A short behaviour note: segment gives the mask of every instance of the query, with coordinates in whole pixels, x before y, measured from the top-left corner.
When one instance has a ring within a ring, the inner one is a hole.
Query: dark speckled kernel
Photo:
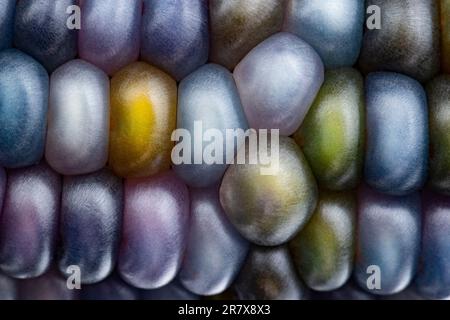
[[[368,75],[366,79],[366,140],[365,163],[365,179],[368,184],[379,191],[394,195],[404,195],[415,191],[421,188],[426,180],[428,161],[428,114],[426,94],[422,86],[414,79],[397,73],[385,72],[376,72]]]
[[[14,24],[14,14],[15,10],[16,0],[2,0],[0,3],[0,50],[10,47],[12,43]]]
[[[61,178],[47,164],[42,164],[25,168],[9,170],[3,210],[0,221],[0,269],[10,276],[24,279],[38,276],[44,273],[49,267],[53,257],[57,233],[60,206]]]
[[[59,262],[59,269],[65,275],[68,267],[76,264],[81,270],[81,284],[90,284],[98,282],[106,278],[112,271],[116,262],[122,220],[123,198],[123,191],[122,180],[105,168],[94,173],[85,175],[64,177],[62,193],[61,218],[62,250],[62,255]]]
[[[209,49],[208,14],[208,5],[207,0],[144,0],[144,8],[141,29],[141,56],[144,60],[168,73],[178,81],[179,81],[202,65],[207,62]]]
[[[437,191],[450,195],[450,75],[441,75],[430,82],[427,87],[429,110],[430,138],[430,168],[429,173],[430,177],[429,181],[431,186]]]
[[[74,290],[68,289],[66,280],[56,269],[52,268],[42,276],[30,279],[18,281],[18,298],[21,300],[77,300],[79,297],[79,290]]]
[[[360,287],[372,294],[381,295],[395,294],[406,288],[410,283],[418,267],[421,233],[421,203],[420,194],[416,193],[405,196],[392,196],[379,193],[363,184],[358,191],[358,214],[356,244],[355,278]],[[368,267],[375,266],[379,267],[380,288],[369,288],[367,283],[374,284],[369,277],[374,274]]]
[[[364,113],[364,95],[363,78],[357,70],[350,68],[342,68],[326,71],[325,76],[325,81],[299,129],[294,135],[294,139],[301,147],[320,186],[332,190],[346,190],[356,187],[362,174],[365,120]]]
[[[365,73],[376,71],[393,71],[406,74],[420,81],[425,81],[433,77],[439,70],[439,28],[438,3],[434,0],[367,0],[365,6],[378,5],[381,11],[381,29],[366,30],[360,56],[359,65]]]
[[[248,242],[242,237],[228,220],[220,204],[218,186],[201,189],[190,189],[191,211],[191,220],[187,248],[183,259],[183,263],[179,274],[179,278],[182,284],[189,290],[197,294],[204,295],[213,295],[221,293],[231,285],[237,275],[246,256],[248,249]]]
[[[421,261],[418,273],[416,279],[415,286],[419,293],[425,297],[433,299],[440,299],[450,297],[450,197],[426,192],[424,196],[422,249],[421,254]]]
[[[284,246],[268,248],[253,246],[237,279],[234,287],[240,300],[300,300],[306,298],[307,292],[297,275],[289,253],[288,248]]]
[[[42,0],[19,0],[17,3],[15,20],[14,41],[15,47],[31,55],[42,64],[50,73],[59,66],[73,58],[77,55],[77,34],[76,30],[70,30],[66,25],[69,14],[66,13],[67,8],[72,5],[77,4],[77,0],[56,0],[52,1]]]
[[[48,75],[43,67],[34,59],[16,49],[8,49],[0,52],[0,166],[8,168],[17,168],[37,164],[42,157],[44,150],[48,104],[49,80]]]
[[[210,57],[211,61],[222,65],[232,70],[241,59],[253,48],[258,44],[273,34],[281,30],[283,18],[283,13],[285,0],[247,0],[243,1],[237,0],[209,0],[209,8],[211,35],[211,52]]]
[[[327,291],[334,290],[342,286],[349,278],[353,268],[355,228],[356,204],[356,199],[351,192],[330,192],[320,191],[318,204],[311,218],[306,225],[290,243],[290,247],[294,262],[301,277],[310,288],[319,291]]]

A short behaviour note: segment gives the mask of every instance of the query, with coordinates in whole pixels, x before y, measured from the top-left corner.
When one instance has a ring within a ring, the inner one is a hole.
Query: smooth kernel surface
[[[337,190],[346,190],[356,187],[362,175],[364,146],[365,114],[363,78],[357,70],[349,68],[342,68],[327,71],[325,75],[325,81],[298,131],[294,134],[294,138],[303,151],[319,184],[326,189]]]
[[[136,62],[117,72],[111,81],[111,103],[109,164],[115,173],[122,177],[146,177],[164,170],[170,168],[170,157],[173,144],[171,140],[171,135],[176,125],[177,91],[176,82],[169,76],[160,70],[143,62]]]

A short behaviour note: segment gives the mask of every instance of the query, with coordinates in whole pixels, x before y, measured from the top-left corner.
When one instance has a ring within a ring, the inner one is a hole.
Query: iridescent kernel
[[[316,205],[317,197],[317,186],[308,164],[305,159],[300,149],[290,137],[280,137],[279,146],[279,164],[277,172],[271,175],[261,174],[261,164],[234,164],[229,167],[224,176],[220,190],[220,201],[229,219],[243,236],[249,240],[259,245],[270,246],[278,245],[288,241],[303,227],[310,217]],[[244,145],[247,156],[257,150],[250,150]]]
[[[337,289],[346,283],[350,276],[353,268],[354,243],[355,233],[356,199],[351,193],[335,192],[322,192],[320,194],[318,204],[311,218],[306,225],[290,243],[291,250],[295,264],[300,275],[307,285],[311,288],[318,291],[328,291]]]
[[[307,42],[318,52],[327,68],[350,67],[356,62],[359,54],[362,41],[364,21],[364,12],[365,10],[364,1],[358,0],[332,0],[322,1],[300,0],[289,0],[287,6],[284,30],[294,33]]]
[[[421,203],[420,194],[414,193],[404,196],[393,196],[380,193],[366,186],[362,186],[358,191],[358,212],[355,265],[355,278],[360,287],[370,293],[378,295],[389,295],[397,293],[405,289],[410,283],[418,269],[419,255],[421,239]]]
[[[176,119],[177,89],[175,80],[160,70],[143,62],[136,62],[117,72],[111,81],[111,102],[110,145],[109,164],[117,175],[124,177],[144,177],[157,173],[170,167],[170,156],[172,148],[171,133],[175,129]]]
[[[281,32],[266,39],[248,53],[239,63],[234,70],[234,76],[243,107],[249,123],[250,127],[257,129],[279,129],[281,135],[292,135],[301,124],[324,80],[324,67],[319,56],[309,44],[291,33]]]
[[[126,179],[125,187],[124,221],[122,231],[122,239],[119,256],[118,270],[122,278],[131,285],[143,289],[156,289],[164,286],[174,279],[180,268],[187,241],[189,226],[189,193],[185,184],[170,170],[151,177],[136,179]]]
[[[363,79],[359,72],[350,68],[345,68],[327,71],[325,75],[325,81],[299,129],[293,137],[301,147],[319,184],[325,188],[333,190],[344,190],[356,187],[362,174],[365,120]]]

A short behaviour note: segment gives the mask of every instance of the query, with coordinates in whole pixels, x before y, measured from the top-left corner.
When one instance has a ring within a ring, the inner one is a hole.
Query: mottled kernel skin
[[[51,74],[47,132],[45,154],[47,162],[58,172],[66,175],[85,174],[99,170],[104,167],[108,159],[109,137],[109,78],[102,70],[87,62],[80,59],[75,59],[58,68]]]
[[[144,8],[141,29],[141,55],[142,59],[163,70],[179,81],[202,65],[208,60],[209,44],[208,15],[208,4],[207,0],[144,0]]]
[[[22,279],[36,277],[43,274],[50,267],[56,246],[60,208],[61,182],[60,176],[44,163],[38,165],[24,168],[8,170],[8,178],[4,203],[0,221],[0,269],[9,276]]]
[[[230,221],[244,237],[256,244],[266,246],[275,246],[289,241],[306,223],[310,217],[316,205],[318,193],[316,183],[309,167],[300,149],[290,137],[280,137],[279,144],[279,170],[272,175],[261,175],[261,164],[250,164],[252,163],[230,165],[224,176],[220,189],[220,201]],[[246,146],[247,156],[251,151]]]
[[[168,169],[170,165],[170,156],[173,144],[171,140],[171,135],[176,126],[177,88],[175,80],[160,70],[144,62],[135,62],[117,72],[111,80],[110,132],[109,165],[117,176],[131,178],[146,177]]]
[[[366,133],[365,166],[364,170],[365,180],[370,186],[381,192],[393,195],[404,195],[419,190],[424,184],[427,177],[429,139],[428,126],[428,111],[426,95],[422,86],[415,80],[402,74],[387,72],[378,72],[367,75],[365,88],[366,100]]]
[[[273,34],[281,30],[283,18],[283,13],[285,5],[285,0],[248,0],[244,1],[234,0],[209,0],[209,9],[211,36],[211,48],[210,59],[211,61],[222,65],[232,70],[245,55],[258,44]]]
[[[15,47],[25,52],[33,57],[37,60],[46,68],[48,72],[51,72],[59,66],[68,61],[76,57],[78,51],[77,46],[77,30],[71,30],[66,25],[69,14],[66,13],[67,8],[72,5],[77,5],[77,0],[56,0],[52,1],[42,0],[18,0],[16,8],[14,38],[14,43]]]
[[[311,218],[305,226],[290,243],[290,247],[296,267],[301,277],[310,288],[319,291],[329,291],[337,289],[346,283],[350,276],[353,268],[356,210],[356,199],[352,192],[331,192],[321,191],[319,197],[317,206]]]
[[[187,243],[187,238],[189,227],[189,192],[186,185],[170,170],[148,178],[130,179],[125,180],[125,192],[124,221],[122,231],[122,238],[119,256],[118,270],[122,278],[132,286],[144,289],[157,289],[167,284],[174,279],[180,268]]]
[[[140,31],[142,7],[142,0],[80,0],[82,16],[78,42],[79,52],[79,57],[95,65],[105,71],[107,74],[112,75],[120,69],[138,59],[140,44]]]
[[[422,82],[431,79],[440,69],[439,52],[439,15],[438,2],[434,0],[367,0],[366,7],[377,5],[381,11],[381,29],[365,30],[362,49],[359,59],[359,67],[365,73],[376,71],[390,71],[402,73]]]
[[[441,43],[441,58],[443,71],[450,74],[450,0],[440,0],[440,9]]]
[[[326,68],[351,67],[357,60],[360,50],[362,42],[365,10],[364,1],[360,0],[335,0],[321,1],[299,0],[290,0],[287,2],[286,15],[283,30],[294,33],[307,42],[319,53]]]
[[[11,47],[12,43],[14,26],[14,17],[16,2],[16,0],[4,0],[0,2],[0,51],[5,49]]]
[[[222,177],[227,167],[227,156],[234,158],[239,146],[235,140],[232,148],[228,145],[225,139],[223,145],[223,156],[219,163],[207,164],[203,158],[200,164],[195,163],[195,145],[203,142],[195,136],[195,122],[200,123],[203,129],[202,137],[208,129],[219,130],[225,138],[227,129],[239,129],[246,130],[248,126],[247,122],[232,74],[225,68],[216,64],[208,64],[201,67],[180,82],[179,88],[177,122],[177,129],[185,129],[191,136],[191,156],[190,163],[174,164],[173,168],[179,177],[192,187],[207,187],[218,183]],[[202,146],[202,156],[209,143],[205,142]],[[173,151],[175,155],[179,154],[176,150],[177,145]]]
[[[294,134],[294,138],[302,149],[320,186],[332,190],[347,190],[356,187],[362,175],[362,171],[364,147],[365,115],[363,79],[357,70],[350,68],[339,68],[341,69],[330,70],[325,73],[325,81],[298,131]]]
[[[0,52],[0,166],[8,168],[17,168],[37,164],[43,156],[46,130],[46,121],[48,106],[49,79],[46,71],[36,60],[16,49],[8,49]]]
[[[250,251],[245,263],[234,285],[234,288],[240,300],[301,300],[307,298],[307,291],[301,282],[292,263],[288,248],[283,246],[268,248],[253,246]]]
[[[319,56],[309,44],[291,33],[281,32],[266,39],[250,51],[237,65],[233,73],[244,110],[250,126],[256,129],[279,129],[281,135],[289,136],[298,129],[315,98],[324,80],[324,66]]]
[[[420,265],[415,282],[415,288],[424,297],[430,299],[441,299],[450,297],[450,197],[426,191],[424,194],[422,245],[420,259]]]
[[[372,294],[379,295],[389,295],[397,293],[405,289],[411,282],[418,268],[421,237],[421,199],[419,193],[414,193],[404,196],[393,196],[380,193],[363,184],[358,191],[358,215],[356,240],[355,279],[361,288]],[[368,266],[379,266],[380,287],[371,289],[367,286],[367,282],[372,283],[368,278],[375,273],[368,272]]]
[[[191,292],[201,295],[215,295],[221,293],[231,285],[240,270],[248,251],[249,243],[242,237],[228,220],[219,202],[219,190],[218,186],[208,188],[190,189],[191,216],[187,246],[179,276],[180,282]]]
[[[429,112],[430,154],[429,179],[429,183],[434,190],[450,195],[450,75],[441,75],[434,79],[427,85],[427,89]]]
[[[62,239],[61,248],[61,256],[58,263],[59,271],[67,277],[71,275],[67,267],[74,265],[79,266],[81,273],[81,284],[92,284],[104,280],[113,270],[116,263],[122,225],[123,195],[122,180],[106,168],[90,174],[74,176],[65,176],[63,181],[60,230]]]

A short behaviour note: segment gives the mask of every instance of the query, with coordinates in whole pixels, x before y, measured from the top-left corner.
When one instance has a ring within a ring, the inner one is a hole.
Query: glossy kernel
[[[376,72],[368,75],[366,79],[366,133],[365,164],[365,179],[368,184],[379,191],[394,195],[403,195],[416,191],[422,187],[427,177],[428,155],[428,111],[426,95],[424,89],[416,80],[400,74],[387,72]]]
[[[357,70],[349,68],[344,68],[327,71],[325,75],[325,81],[299,129],[293,137],[301,147],[319,184],[325,188],[333,190],[344,190],[356,187],[362,174],[364,143],[365,115],[363,79]]]
[[[67,268],[74,265],[80,268],[82,284],[90,284],[102,281],[112,272],[116,262],[122,224],[123,196],[122,180],[105,169],[90,174],[64,177],[62,194],[61,217],[61,234],[62,240],[61,256],[58,264],[60,272],[68,277],[74,272]]]
[[[356,245],[355,278],[360,287],[370,293],[378,295],[388,295],[397,293],[408,287],[418,268],[421,234],[421,203],[420,194],[416,193],[405,196],[394,196],[382,194],[366,186],[362,186],[358,191],[358,213]],[[381,285],[377,288],[375,278],[369,278],[376,273]],[[369,288],[368,283],[374,286]]]
[[[47,135],[45,154],[47,162],[59,173],[67,175],[83,174],[96,171],[104,167],[108,158],[109,136],[109,79],[103,71],[87,62],[77,59],[69,62],[60,67],[51,74]]]
[[[316,205],[317,197],[317,186],[308,164],[299,148],[291,138],[285,137],[280,137],[279,146],[279,163],[278,170],[271,175],[261,174],[261,164],[236,164],[230,165],[223,178],[220,190],[220,201],[229,219],[241,234],[250,241],[259,245],[270,246],[278,245],[288,241],[303,227],[310,217]],[[245,148],[248,155],[250,148]]]
[[[290,246],[293,256],[294,262],[300,275],[307,285],[311,288],[318,291],[328,291],[337,289],[346,283],[350,276],[353,268],[356,210],[356,198],[350,192],[346,193],[340,192],[326,192],[322,191],[320,194],[318,204],[311,218],[305,226],[291,242]]]
[[[119,71],[111,80],[111,108],[109,164],[117,175],[124,177],[145,177],[170,168],[170,156],[172,148],[171,136],[176,124],[177,89],[175,81],[162,71],[143,62],[136,62]]]
[[[284,30],[295,34],[310,44],[319,53],[326,68],[351,67],[357,60],[362,42],[365,8],[364,1],[358,0],[335,0],[321,1],[299,0],[289,0],[287,6]]]
[[[47,165],[42,163],[38,165],[19,169],[8,170],[7,190],[5,196],[4,204],[0,222],[0,269],[10,276],[22,279],[39,276],[47,270],[52,262],[57,239],[60,208],[61,178]]]
[[[218,153],[218,163],[207,163],[204,155],[207,151],[208,143],[203,143],[205,133],[209,130],[220,131],[221,137],[226,137],[226,129],[241,129],[246,130],[248,126],[234,80],[230,72],[223,67],[215,64],[206,64],[184,79],[179,86],[179,95],[177,121],[177,129],[184,130],[189,134],[191,141],[185,143],[184,136],[174,149],[173,155],[179,156],[178,148],[191,148],[189,163],[184,162],[174,164],[174,171],[189,185],[195,187],[207,187],[219,182],[227,167],[226,161],[228,156],[233,158],[238,148],[237,141],[231,147],[224,138],[223,145],[223,156]],[[195,155],[197,147],[200,143],[202,159],[201,163],[196,163]],[[201,127],[196,134],[196,125]],[[197,134],[201,134],[200,139]]]
[[[104,70],[107,74],[112,75],[123,67],[138,59],[139,53],[139,41],[142,7],[142,0],[84,0],[81,4],[81,8],[82,16],[78,42],[80,58],[85,60]]]
[[[123,279],[133,286],[144,289],[156,289],[168,284],[176,275],[180,268],[187,241],[187,236],[189,228],[189,193],[185,184],[170,170],[151,177],[138,179],[128,179],[125,183],[125,195],[124,218],[118,268]]]
[[[49,81],[47,73],[39,63],[29,56],[15,49],[8,49],[0,52],[0,166],[8,168],[17,168],[37,164],[42,157],[44,150],[48,104]]]
[[[242,237],[228,220],[219,202],[219,192],[218,187],[200,189],[190,189],[191,211],[191,219],[187,246],[179,276],[180,282],[190,291],[200,295],[213,295],[221,293],[231,285],[238,273],[243,263],[248,251],[248,242]]]
[[[295,132],[300,125],[314,100],[324,80],[324,68],[320,57],[309,44],[292,34],[281,32],[269,37],[254,48],[239,62],[234,71],[234,77],[250,127],[257,129],[279,129],[281,135],[290,135]]]
[[[144,0],[144,7],[141,30],[141,55],[144,60],[166,72],[179,81],[202,65],[207,62],[209,49],[208,12],[208,2],[205,0]]]

